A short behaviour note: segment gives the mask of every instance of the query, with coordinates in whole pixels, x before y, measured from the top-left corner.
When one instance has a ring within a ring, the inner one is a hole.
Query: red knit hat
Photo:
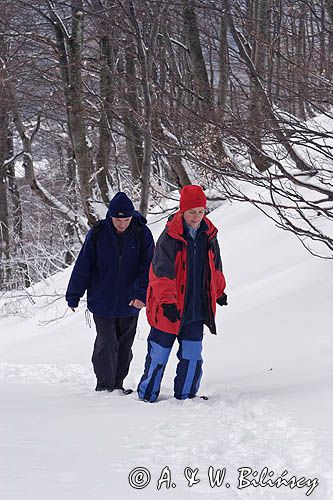
[[[182,213],[189,209],[201,207],[206,208],[206,204],[207,202],[206,197],[203,190],[201,186],[195,185],[187,185],[182,188],[180,195],[180,210]]]

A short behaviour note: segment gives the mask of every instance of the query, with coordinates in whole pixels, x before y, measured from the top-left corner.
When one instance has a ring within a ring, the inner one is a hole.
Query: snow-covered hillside
[[[35,287],[31,297],[24,296],[0,303],[1,311],[10,314],[0,320],[0,388],[1,396],[0,455],[0,498],[6,500],[58,500],[153,499],[237,499],[294,500],[308,496],[320,500],[331,500],[333,496],[333,363],[332,310],[333,288],[333,266],[331,261],[316,259],[306,252],[293,235],[280,230],[254,208],[236,203],[216,209],[209,217],[219,229],[219,238],[228,286],[229,306],[218,310],[218,336],[206,335],[204,341],[204,373],[201,392],[209,396],[208,402],[201,399],[178,401],[172,397],[172,384],[176,363],[175,351],[167,368],[159,401],[153,405],[140,402],[135,393],[129,396],[94,392],[94,379],[90,359],[95,331],[86,324],[84,306],[76,313],[67,312],[63,295],[70,274],[68,270]],[[134,347],[134,358],[126,385],[134,389],[142,373],[148,330],[145,315],[141,313],[138,332]],[[240,478],[245,466],[259,473],[247,476],[247,481],[261,477],[262,485],[257,487]],[[287,485],[266,486],[269,476],[263,479],[266,466],[271,473],[270,480],[274,481],[282,474]],[[213,487],[213,475],[226,468],[223,485]],[[150,225],[157,238],[165,221]],[[21,316],[9,315],[19,311]]]

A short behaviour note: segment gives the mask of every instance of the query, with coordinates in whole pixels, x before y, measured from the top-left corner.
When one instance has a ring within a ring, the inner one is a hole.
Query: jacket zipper
[[[192,309],[193,309],[193,314],[192,318],[194,317],[195,313],[196,294],[196,249],[197,243],[195,239],[194,242],[194,254],[193,273],[193,283],[194,297]]]
[[[118,241],[116,242],[117,244],[117,246],[116,244],[119,258],[118,256],[118,280],[119,282],[121,268],[122,258],[122,253],[120,253]],[[128,234],[124,235],[124,240],[122,243],[122,251],[124,248],[125,241],[128,236]],[[115,302],[117,302],[119,297],[118,294],[115,298]]]
[[[184,316],[185,307],[188,291],[188,279],[186,279],[186,283],[184,297],[183,309],[178,331],[177,335],[178,335],[182,327]],[[186,245],[186,269],[188,272],[188,244],[184,239],[183,245]]]

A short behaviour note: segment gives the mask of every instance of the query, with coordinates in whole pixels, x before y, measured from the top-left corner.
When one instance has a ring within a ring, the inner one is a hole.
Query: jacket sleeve
[[[140,262],[139,266],[138,275],[133,292],[133,299],[138,299],[144,303],[146,302],[146,296],[148,284],[149,269],[153,256],[155,246],[152,234],[148,227],[144,225],[144,235],[140,257]]]
[[[223,271],[222,261],[220,253],[220,249],[217,237],[214,237],[212,244],[212,246],[214,257],[214,262],[216,273],[216,293],[217,301],[221,298],[225,290],[226,286],[226,282],[225,277]]]
[[[155,299],[159,303],[177,303],[176,272],[175,264],[176,258],[176,251],[174,239],[169,236],[164,230],[157,242],[151,267],[149,276],[149,280]]]
[[[92,230],[90,230],[87,235],[85,241],[77,258],[70,278],[66,293],[66,300],[69,307],[77,307],[80,299],[84,294],[90,283],[91,276],[94,263],[95,253],[94,245],[92,237]]]

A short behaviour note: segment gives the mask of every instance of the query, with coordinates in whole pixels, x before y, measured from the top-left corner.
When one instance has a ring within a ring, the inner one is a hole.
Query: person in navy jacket
[[[154,242],[146,220],[139,212],[135,211],[132,201],[122,192],[118,192],[110,202],[106,218],[98,222],[88,233],[73,269],[66,293],[66,302],[74,312],[86,290],[88,310],[93,313],[97,333],[92,357],[92,361],[97,380],[96,391],[120,389],[124,392],[123,382],[128,373],[132,356],[132,346],[135,336],[139,312],[145,305],[149,269],[154,250]]]
[[[146,401],[155,402],[159,394],[162,378],[176,337],[179,344],[177,355],[179,360],[174,381],[174,396],[178,399],[186,399],[195,397],[199,389],[202,372],[202,344],[204,323],[213,334],[217,333],[215,324],[216,304],[227,305],[226,284],[217,237],[217,229],[205,215],[206,197],[200,186],[189,185],[182,189],[180,199],[180,210],[170,217],[165,229],[158,240],[150,269],[147,299],[147,318],[151,328],[148,338],[148,350],[143,374],[137,388],[139,399]]]

